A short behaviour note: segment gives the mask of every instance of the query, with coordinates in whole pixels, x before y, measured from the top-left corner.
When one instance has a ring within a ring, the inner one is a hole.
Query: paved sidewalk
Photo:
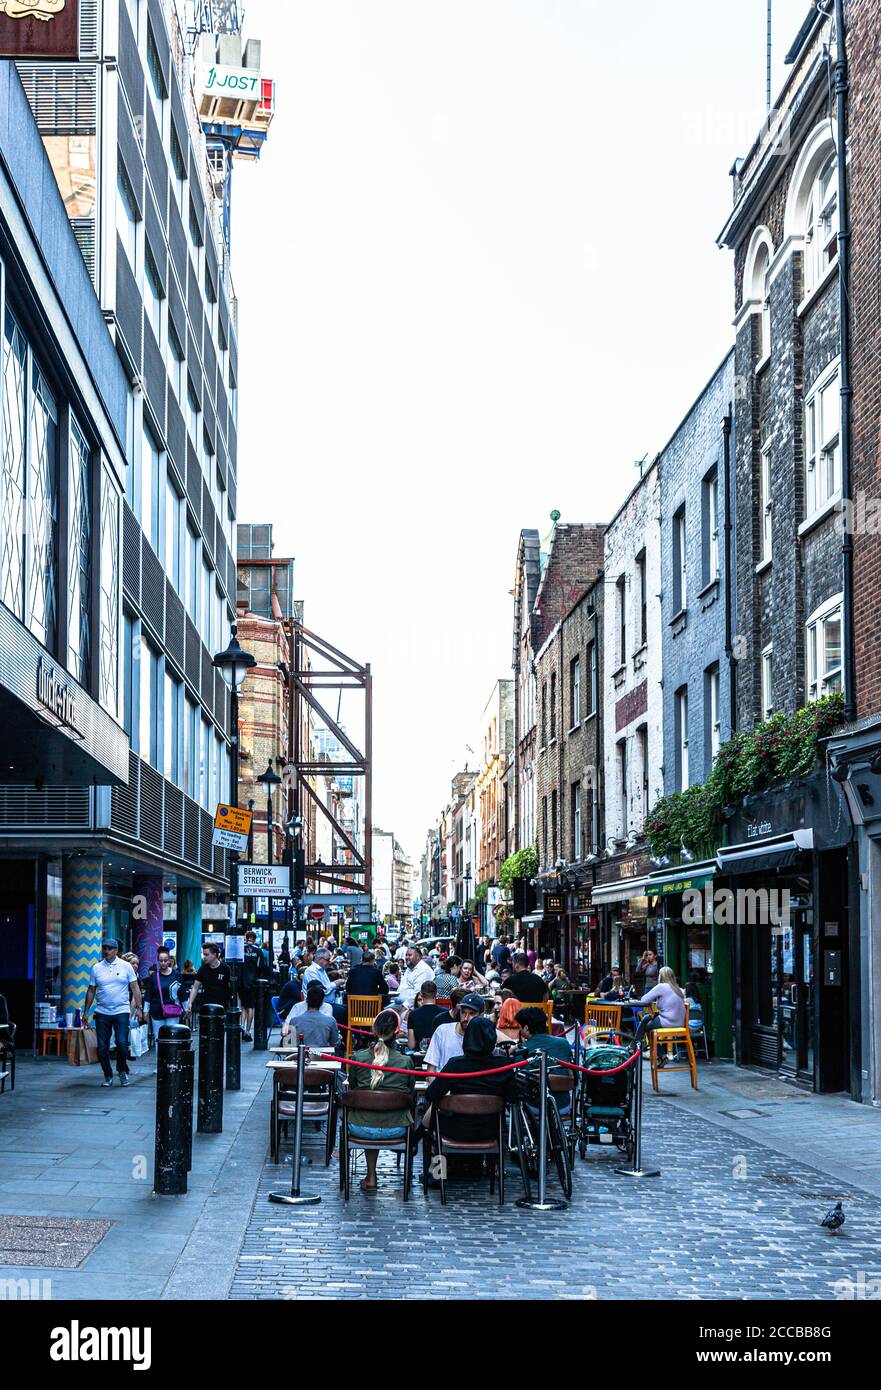
[[[255,1054],[247,1045],[243,1048],[241,1092],[224,1092],[224,1132],[219,1135],[193,1135],[193,1167],[186,1196],[156,1197],[152,1192],[154,1154],[155,1052],[130,1064],[132,1080],[129,1088],[102,1089],[100,1067],[74,1068],[54,1058],[19,1057],[15,1091],[0,1096],[0,1262],[5,1242],[51,1246],[81,1234],[56,1218],[76,1218],[113,1223],[78,1269],[0,1264],[0,1279],[50,1280],[53,1299],[140,1299],[166,1297],[222,1296],[212,1291],[229,1284],[266,1148],[266,1105],[256,1101],[266,1078],[266,1054]],[[54,1217],[57,1223],[22,1226],[3,1221],[3,1216]],[[200,1246],[205,1265],[192,1274]],[[181,1265],[186,1270],[184,1286],[174,1272]],[[216,1247],[217,1231],[224,1232],[224,1248]]]

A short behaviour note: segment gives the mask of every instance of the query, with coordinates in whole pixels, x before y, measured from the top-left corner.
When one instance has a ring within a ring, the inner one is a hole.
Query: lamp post
[[[256,666],[257,662],[253,654],[242,649],[237,638],[237,624],[232,624],[230,641],[226,649],[213,657],[213,665],[220,670],[230,689],[231,703],[231,780],[230,799],[233,806],[238,807],[239,797],[239,689],[248,672]],[[238,851],[229,851],[229,928],[232,935],[238,934],[237,879]],[[231,963],[235,966],[233,986],[238,989],[238,957]]]
[[[272,798],[274,789],[281,784],[281,777],[275,772],[270,759],[262,776],[258,779],[263,787],[267,798],[267,845],[268,853],[267,864],[271,866],[273,862],[273,805]]]

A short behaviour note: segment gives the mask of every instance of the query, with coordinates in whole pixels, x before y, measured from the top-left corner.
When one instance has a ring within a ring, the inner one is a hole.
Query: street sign
[[[241,853],[246,851],[252,822],[252,812],[223,804],[219,804],[216,811],[212,841],[212,846]]]
[[[290,872],[287,866],[272,866],[257,864],[240,864],[238,868],[239,876],[238,890],[240,896],[286,897],[290,896]]]

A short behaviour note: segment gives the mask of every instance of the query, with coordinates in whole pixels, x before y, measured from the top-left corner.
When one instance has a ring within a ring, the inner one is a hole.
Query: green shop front
[[[696,988],[702,1008],[710,1054],[721,1059],[734,1057],[733,1032],[732,975],[733,941],[731,925],[714,919],[713,892],[718,868],[716,858],[691,865],[672,866],[651,872],[646,880],[646,894],[652,905],[656,954],[661,964],[669,966],[683,986],[690,981]]]

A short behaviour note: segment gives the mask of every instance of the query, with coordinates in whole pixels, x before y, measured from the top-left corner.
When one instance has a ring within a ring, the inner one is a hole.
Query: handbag
[[[167,1002],[163,994],[161,981],[162,977],[157,967],[156,976],[157,987],[163,1011],[163,1016],[172,1018],[179,1017],[183,1014],[183,1009],[181,1005],[171,1002]]]

